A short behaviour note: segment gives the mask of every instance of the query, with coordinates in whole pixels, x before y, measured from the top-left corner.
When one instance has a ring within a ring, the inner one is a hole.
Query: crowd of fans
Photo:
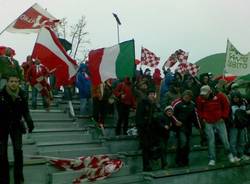
[[[113,79],[109,79],[97,86],[92,86],[87,63],[81,63],[76,76],[72,80],[65,82],[64,91],[65,98],[69,101],[70,115],[75,116],[74,109],[71,102],[75,87],[78,88],[80,100],[80,116],[90,116],[100,127],[105,128],[105,121],[107,114],[111,113],[117,116],[115,133],[118,135],[127,135],[129,127],[129,113],[135,112],[135,123],[143,157],[143,167],[144,171],[148,171],[152,170],[150,160],[160,158],[161,162],[161,166],[164,170],[168,167],[167,158],[167,147],[170,134],[176,136],[176,162],[177,166],[189,166],[190,141],[193,127],[196,127],[200,133],[200,142],[202,146],[208,145],[208,165],[213,166],[216,164],[216,145],[219,139],[223,147],[228,158],[231,163],[250,159],[246,154],[248,142],[247,135],[248,137],[247,129],[249,125],[249,116],[250,112],[248,103],[249,99],[244,98],[242,91],[240,91],[236,82],[228,82],[222,79],[216,80],[211,73],[206,73],[202,74],[198,77],[193,77],[189,73],[181,74],[177,72],[173,72],[169,69],[163,71],[164,75],[162,78],[160,69],[155,69],[152,75],[150,69],[135,71],[135,78]],[[32,108],[36,108],[36,101],[37,93],[39,90],[43,98],[44,108],[49,108],[50,103],[56,90],[53,85],[55,78],[48,83],[48,77],[53,76],[53,71],[50,71],[37,60],[33,61],[29,55],[27,61],[22,64],[24,75],[24,80],[23,87],[26,91],[28,96],[29,85],[32,89]],[[249,93],[249,87],[245,90]]]

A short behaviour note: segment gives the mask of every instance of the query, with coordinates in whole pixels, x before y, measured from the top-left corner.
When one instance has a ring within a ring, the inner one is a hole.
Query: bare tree
[[[69,52],[69,56],[70,55],[79,62],[82,62],[86,60],[88,51],[87,46],[90,42],[87,37],[88,33],[86,29],[86,26],[87,24],[85,16],[82,16],[75,25],[70,26],[70,31],[69,29],[70,34],[66,34],[68,33],[68,23],[66,19],[67,18],[63,18],[59,27],[56,31],[59,37],[63,38],[71,42],[72,46],[72,48]]]

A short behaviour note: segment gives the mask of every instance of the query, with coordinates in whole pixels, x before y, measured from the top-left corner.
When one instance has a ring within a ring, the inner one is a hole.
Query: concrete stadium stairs
[[[160,170],[158,161],[155,161],[154,171],[150,172],[142,172],[142,157],[137,138],[134,136],[115,136],[115,127],[113,115],[108,117],[105,126],[105,136],[102,135],[100,130],[90,118],[78,118],[76,120],[69,116],[66,101],[62,100],[60,95],[56,96],[49,112],[43,110],[41,98],[38,101],[38,109],[30,111],[36,127],[31,135],[24,135],[23,138],[25,184],[71,184],[72,180],[81,174],[80,172],[68,171],[61,171],[48,164],[46,157],[51,157],[74,158],[82,156],[101,154],[108,154],[110,157],[123,159],[124,165],[121,170],[110,177],[99,181],[93,182],[99,184],[158,184],[169,183],[174,184],[185,183],[189,184],[197,182],[201,184],[221,184],[225,183],[230,184],[236,183],[245,184],[250,183],[250,162],[241,162],[234,164],[230,164],[227,160],[222,148],[219,145],[217,154],[218,160],[216,167],[207,167],[207,148],[199,146],[200,142],[199,132],[194,129],[191,141],[190,166],[179,168],[174,164],[175,156],[175,140],[173,136],[169,139],[169,146],[168,159],[169,169],[165,170]],[[13,166],[12,146],[9,143],[9,155],[10,165]],[[77,109],[75,113],[79,113],[79,101],[75,98],[72,105]],[[133,115],[129,118],[132,125],[134,122]]]

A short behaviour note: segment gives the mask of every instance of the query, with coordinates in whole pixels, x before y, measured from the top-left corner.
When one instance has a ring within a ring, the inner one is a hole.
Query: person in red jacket
[[[121,127],[123,124],[123,134],[126,135],[127,133],[128,125],[128,121],[130,108],[135,108],[135,98],[132,92],[132,85],[129,78],[125,78],[123,82],[119,83],[116,87],[114,91],[114,95],[119,99],[117,103],[118,119],[117,125],[116,128],[116,135],[120,135],[121,133]]]
[[[27,72],[27,80],[30,84],[32,88],[32,108],[35,109],[36,109],[37,103],[37,97],[38,91],[40,92],[42,97],[43,97],[43,104],[46,109],[48,109],[50,104],[50,100],[52,100],[52,97],[50,91],[50,87],[47,81],[47,77],[48,77],[50,73],[48,69],[43,65],[40,62],[40,60],[36,59],[34,63],[35,64],[32,64]]]
[[[228,158],[231,163],[235,162],[234,158],[230,150],[230,146],[229,144],[227,132],[224,120],[228,118],[230,110],[229,100],[227,98],[224,94],[220,92],[214,93],[208,85],[205,85],[201,87],[200,92],[200,96],[197,97],[196,102],[198,112],[199,116],[203,122],[205,127],[205,132],[207,137],[208,143],[208,153],[209,161],[208,165],[213,166],[214,166],[216,161],[215,146],[215,131],[218,133],[222,143],[228,155]]]

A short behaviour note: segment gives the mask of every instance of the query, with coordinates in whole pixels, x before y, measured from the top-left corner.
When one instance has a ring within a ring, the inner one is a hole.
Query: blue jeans
[[[206,123],[205,124],[205,132],[207,136],[208,146],[208,154],[209,160],[216,160],[215,145],[215,131],[217,132],[220,138],[225,150],[225,153],[228,154],[230,153],[230,146],[229,144],[227,132],[225,124],[223,120],[220,120],[212,124]]]
[[[92,107],[91,98],[81,98],[80,101],[80,115],[91,115],[92,111]]]
[[[233,156],[237,156],[239,157],[243,156],[245,148],[247,137],[247,130],[245,127],[244,129],[230,128],[230,132],[229,136],[230,140],[230,145]]]
[[[32,88],[32,109],[36,109],[37,107],[37,100],[38,92],[37,88],[33,87]],[[42,97],[43,105],[46,109],[48,106],[48,105],[44,97]]]

